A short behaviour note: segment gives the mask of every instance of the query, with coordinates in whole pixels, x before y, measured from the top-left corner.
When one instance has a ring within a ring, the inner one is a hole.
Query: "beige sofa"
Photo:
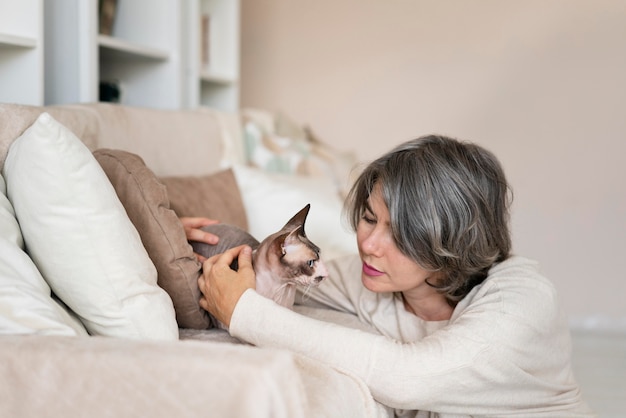
[[[364,417],[385,415],[387,411],[372,399],[366,386],[354,376],[290,352],[253,347],[231,338],[225,331],[206,328],[202,311],[188,303],[198,294],[192,285],[201,267],[189,253],[190,246],[172,243],[185,238],[182,229],[163,229],[177,224],[177,215],[210,216],[245,227],[258,236],[280,225],[287,213],[305,201],[313,205],[306,230],[328,259],[355,251],[349,232],[323,226],[339,221],[340,200],[332,178],[314,175],[312,167],[322,159],[307,161],[308,173],[278,175],[246,164],[243,116],[206,109],[175,111],[133,108],[107,104],[37,107],[4,104],[0,106],[0,168],[2,172],[2,254],[0,258],[0,417],[143,416],[162,417]],[[356,319],[311,309],[301,312],[357,326]],[[94,204],[107,206],[107,216],[94,212]],[[163,282],[165,275],[177,276],[173,283]],[[261,128],[265,122],[252,112]],[[151,225],[142,224],[149,217]]]

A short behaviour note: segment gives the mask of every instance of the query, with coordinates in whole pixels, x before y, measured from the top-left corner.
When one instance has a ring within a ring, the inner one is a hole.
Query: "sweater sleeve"
[[[568,351],[567,330],[554,322],[552,294],[539,291],[543,286],[534,287],[518,277],[512,277],[509,296],[500,293],[501,282],[493,281],[470,295],[465,307],[458,307],[449,325],[418,341],[403,343],[391,338],[316,320],[279,306],[251,290],[245,292],[236,306],[231,322],[230,331],[232,335],[258,346],[288,349],[355,374],[367,384],[376,400],[392,408],[435,411],[453,414],[504,414],[522,410],[546,411],[546,416],[565,410],[580,402],[580,393],[571,375],[568,356],[546,356],[546,352],[559,353]],[[533,311],[519,305],[527,301],[544,309]],[[516,298],[519,303],[505,300],[510,297]]]
[[[231,320],[230,332],[234,336],[259,346],[286,348],[352,373],[359,377],[367,384],[376,400],[390,407],[404,409],[440,410],[455,403],[461,408],[456,413],[467,412],[468,403],[484,403],[467,395],[478,390],[489,390],[491,385],[477,385],[472,382],[478,378],[474,373],[477,357],[488,349],[486,345],[470,341],[458,341],[459,337],[445,333],[437,338],[427,338],[421,342],[404,344],[385,337],[312,319],[286,309],[261,296],[253,290],[248,290],[242,295]],[[473,385],[471,391],[466,390]]]

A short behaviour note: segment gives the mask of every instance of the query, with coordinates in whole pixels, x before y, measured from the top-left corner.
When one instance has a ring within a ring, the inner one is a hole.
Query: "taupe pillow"
[[[140,157],[134,154],[120,150],[100,149],[93,153],[111,182],[130,219],[141,236],[141,240],[158,272],[158,283],[169,295],[173,302],[179,327],[183,328],[204,329],[209,328],[211,323],[208,314],[199,306],[200,292],[197,285],[197,280],[201,273],[201,265],[196,259],[191,246],[187,241],[183,226],[175,212],[171,208],[166,188],[155,176]]]
[[[194,177],[164,177],[159,180],[166,186],[171,208],[180,217],[206,217],[239,227],[244,230],[248,230],[248,224],[245,209],[235,175],[230,168],[211,175]]]

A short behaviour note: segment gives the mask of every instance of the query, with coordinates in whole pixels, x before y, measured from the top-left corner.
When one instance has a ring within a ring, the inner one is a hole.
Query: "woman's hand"
[[[200,300],[200,306],[206,310],[218,320],[229,327],[233,312],[240,297],[249,288],[255,289],[255,273],[252,266],[252,249],[248,246],[238,246],[230,249],[223,253],[209,258],[203,263],[203,274],[198,280],[198,284],[203,296]],[[234,259],[238,259],[238,271],[231,270],[230,266]]]
[[[180,220],[183,225],[186,235],[187,241],[193,241],[202,242],[210,245],[214,245],[218,243],[219,237],[215,235],[199,229],[204,226],[211,225],[219,223],[219,221],[207,218],[199,217],[181,217]],[[196,257],[200,263],[204,262],[207,259],[199,254],[195,253]]]

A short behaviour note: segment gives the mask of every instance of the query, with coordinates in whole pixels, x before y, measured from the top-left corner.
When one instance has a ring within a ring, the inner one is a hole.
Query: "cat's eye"
[[[314,264],[315,264],[315,260],[309,260],[308,262],[308,266],[311,268],[313,268]]]

